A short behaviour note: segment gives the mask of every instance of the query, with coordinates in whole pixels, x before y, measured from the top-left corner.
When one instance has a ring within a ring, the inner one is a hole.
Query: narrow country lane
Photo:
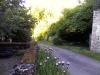
[[[77,53],[73,53],[73,52],[66,49],[59,48],[52,46],[41,44],[38,45],[41,47],[48,47],[53,49],[53,55],[60,58],[60,60],[67,62],[68,61],[71,63],[69,69],[70,75],[100,75],[100,62],[89,58],[85,56],[81,55]]]

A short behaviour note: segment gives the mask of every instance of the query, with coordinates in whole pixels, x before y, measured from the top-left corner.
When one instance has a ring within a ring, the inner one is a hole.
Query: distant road
[[[60,57],[60,60],[64,60],[65,62],[69,61],[71,63],[69,69],[70,75],[100,75],[100,62],[89,58],[85,56],[81,55],[77,53],[75,53],[66,49],[59,48],[54,46],[51,46],[43,44],[39,44],[40,47],[48,47],[53,49],[53,55],[57,57]]]

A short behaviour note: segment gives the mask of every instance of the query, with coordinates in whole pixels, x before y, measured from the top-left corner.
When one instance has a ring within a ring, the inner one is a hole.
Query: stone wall
[[[100,9],[96,9],[98,10],[94,10],[93,15],[93,23],[92,30],[91,43],[91,50],[95,52],[100,52]]]

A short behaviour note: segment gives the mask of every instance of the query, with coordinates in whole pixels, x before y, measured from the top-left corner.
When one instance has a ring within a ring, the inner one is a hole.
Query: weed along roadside
[[[69,75],[67,70],[65,69],[65,65],[66,65],[64,61],[59,61],[59,58],[55,57],[54,57],[51,55],[52,51],[52,49],[47,48],[43,49],[45,48],[40,48],[38,52],[37,66],[37,70],[36,71],[37,74],[35,75]]]

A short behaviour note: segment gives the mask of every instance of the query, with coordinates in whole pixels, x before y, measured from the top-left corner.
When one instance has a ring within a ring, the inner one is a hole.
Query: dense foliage
[[[55,36],[55,38],[53,39],[58,39],[59,42],[59,39],[66,40],[64,41],[71,42],[76,42],[87,43],[89,40],[89,35],[91,34],[92,22],[92,1],[88,0],[85,1],[87,2],[80,4],[82,5],[80,5],[73,9],[65,9],[63,12],[63,17],[56,23],[52,24],[52,25],[49,31],[48,36]],[[56,41],[52,41],[54,42]]]
[[[0,0],[0,41],[8,41],[6,40],[12,39],[12,41],[21,41],[23,42],[28,41],[30,40],[31,32],[30,30],[33,25],[35,22],[35,20],[31,17],[32,16],[28,14],[28,9],[25,8],[23,4],[23,1],[21,0]]]

